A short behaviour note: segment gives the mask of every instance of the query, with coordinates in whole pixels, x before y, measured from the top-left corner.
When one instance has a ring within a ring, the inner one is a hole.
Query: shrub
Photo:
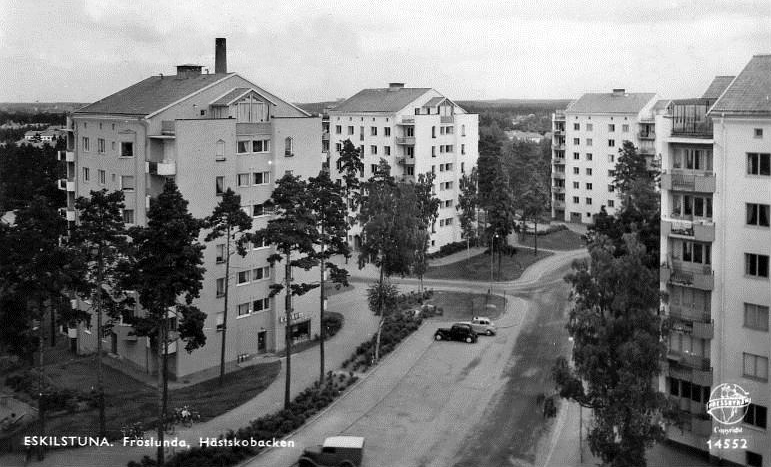
[[[326,330],[326,339],[333,337],[341,328],[343,324],[343,315],[335,312],[326,312],[324,315],[323,324]]]
[[[453,242],[446,244],[440,247],[438,251],[427,255],[427,259],[434,259],[444,257],[464,250],[468,247],[466,241]],[[469,243],[468,246],[475,247],[479,244],[477,238],[472,238]]]

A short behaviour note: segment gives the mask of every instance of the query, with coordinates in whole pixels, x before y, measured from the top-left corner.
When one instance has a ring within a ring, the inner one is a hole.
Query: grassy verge
[[[441,266],[429,267],[424,277],[432,279],[447,279],[486,282],[490,281],[491,267],[491,260],[489,254],[474,255],[469,259]],[[496,254],[493,263],[494,281],[510,281],[518,279],[526,268],[538,261],[553,254],[539,249],[537,256],[533,254],[534,250],[529,248],[517,247],[515,255],[502,257],[500,271],[498,269],[498,258]],[[539,237],[539,246],[541,240]]]
[[[583,248],[587,245],[580,235],[570,230],[561,230],[544,235],[538,235],[538,247],[553,250],[571,250]],[[529,247],[534,247],[535,241],[535,236],[531,234],[527,234],[524,239],[519,240],[521,245]]]

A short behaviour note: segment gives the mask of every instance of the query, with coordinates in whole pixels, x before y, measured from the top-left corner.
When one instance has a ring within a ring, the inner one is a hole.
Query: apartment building
[[[321,121],[237,74],[227,71],[225,39],[217,39],[215,73],[203,73],[200,65],[179,65],[174,76],[155,75],[72,113],[67,149],[59,156],[68,163],[68,178],[59,182],[68,193],[68,206],[63,213],[69,221],[77,222],[74,199],[99,189],[122,190],[125,195],[124,221],[129,225],[145,225],[150,199],[160,193],[167,178],[173,179],[188,202],[188,210],[198,219],[210,214],[228,187],[239,193],[244,210],[253,216],[254,228],[264,228],[272,213],[263,204],[271,196],[275,180],[289,172],[302,177],[316,176],[321,168]],[[281,350],[284,345],[284,294],[269,297],[269,285],[279,279],[267,260],[274,247],[253,244],[244,258],[234,254],[231,261],[226,361],[239,362],[261,353]],[[205,274],[203,288],[195,304],[208,315],[205,324],[206,346],[190,354],[170,345],[169,374],[177,378],[219,366],[221,343],[220,338],[224,312],[224,238],[207,244],[204,256]],[[103,337],[103,347],[124,364],[148,373],[157,372],[155,352],[148,339],[130,335],[131,326],[119,324]],[[318,333],[318,290],[294,299],[291,331],[295,340],[308,339]],[[78,352],[93,352],[97,337],[87,325],[70,331],[70,337],[76,337]],[[316,281],[317,272],[296,271],[295,281]],[[89,307],[85,301],[78,306]]]
[[[588,93],[573,102],[563,111],[558,111],[553,115],[552,188],[552,217],[569,222],[590,223],[603,206],[611,216],[619,206],[620,201],[613,187],[613,174],[620,149],[625,141],[633,142],[639,153],[647,155],[652,159],[656,153],[655,144],[655,114],[665,106],[665,101],[659,102],[655,93],[628,93],[623,89],[615,89],[610,93]]]
[[[759,55],[752,58],[739,75],[717,77],[701,98],[672,101],[666,116],[657,121],[658,132],[667,136],[662,141],[661,210],[661,290],[665,292],[664,310],[672,320],[673,327],[668,340],[668,356],[660,386],[682,409],[686,422],[682,429],[668,428],[668,439],[708,451],[711,458],[738,465],[771,466],[771,436],[769,432],[767,412],[771,399],[771,386],[768,379],[771,344],[769,333],[771,230],[769,223],[771,199],[771,91],[771,55]],[[730,426],[722,425],[707,414],[706,405],[714,389],[722,384],[736,384],[748,392],[751,401],[741,422]],[[714,443],[719,438],[740,439],[738,449]],[[715,429],[733,427],[740,431],[721,436]]]
[[[391,174],[401,181],[416,182],[418,174],[431,172],[435,174],[435,194],[441,202],[438,219],[432,229],[429,251],[436,251],[443,245],[461,240],[461,228],[456,207],[458,202],[460,177],[472,171],[478,160],[478,115],[469,113],[434,89],[428,88],[406,88],[403,83],[390,83],[389,88],[365,89],[329,110],[329,128],[330,171],[334,179],[342,179],[339,170],[339,155],[344,141],[349,140],[362,150],[364,167],[361,179],[366,180],[372,176],[381,158],[386,160],[391,167]],[[361,227],[355,225],[349,232],[349,243],[356,248],[360,243]]]

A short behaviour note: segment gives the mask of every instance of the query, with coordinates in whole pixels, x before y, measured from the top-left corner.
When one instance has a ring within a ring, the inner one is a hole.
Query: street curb
[[[352,385],[345,389],[344,393],[323,409],[308,419],[300,427],[281,438],[280,441],[285,441],[297,434],[300,431],[320,418],[333,408],[340,402],[350,395],[357,387],[365,381],[388,361],[402,348],[402,345],[408,342],[415,337],[418,332],[423,326],[423,321],[418,328],[399,344],[399,348],[391,352],[383,358],[380,361],[375,367],[370,369],[365,373]],[[276,448],[274,447],[269,447],[262,450],[256,455],[241,463],[235,465],[235,467],[243,467],[256,458]]]

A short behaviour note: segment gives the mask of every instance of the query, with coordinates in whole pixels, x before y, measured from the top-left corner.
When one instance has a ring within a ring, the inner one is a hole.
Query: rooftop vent
[[[397,91],[400,89],[404,88],[404,83],[396,82],[392,83],[389,83],[389,91]]]
[[[180,79],[195,77],[201,75],[202,70],[202,66],[193,64],[185,64],[177,66],[177,78]]]
[[[624,88],[614,88],[612,91],[612,95],[615,96],[622,97],[626,95],[625,90]]]

